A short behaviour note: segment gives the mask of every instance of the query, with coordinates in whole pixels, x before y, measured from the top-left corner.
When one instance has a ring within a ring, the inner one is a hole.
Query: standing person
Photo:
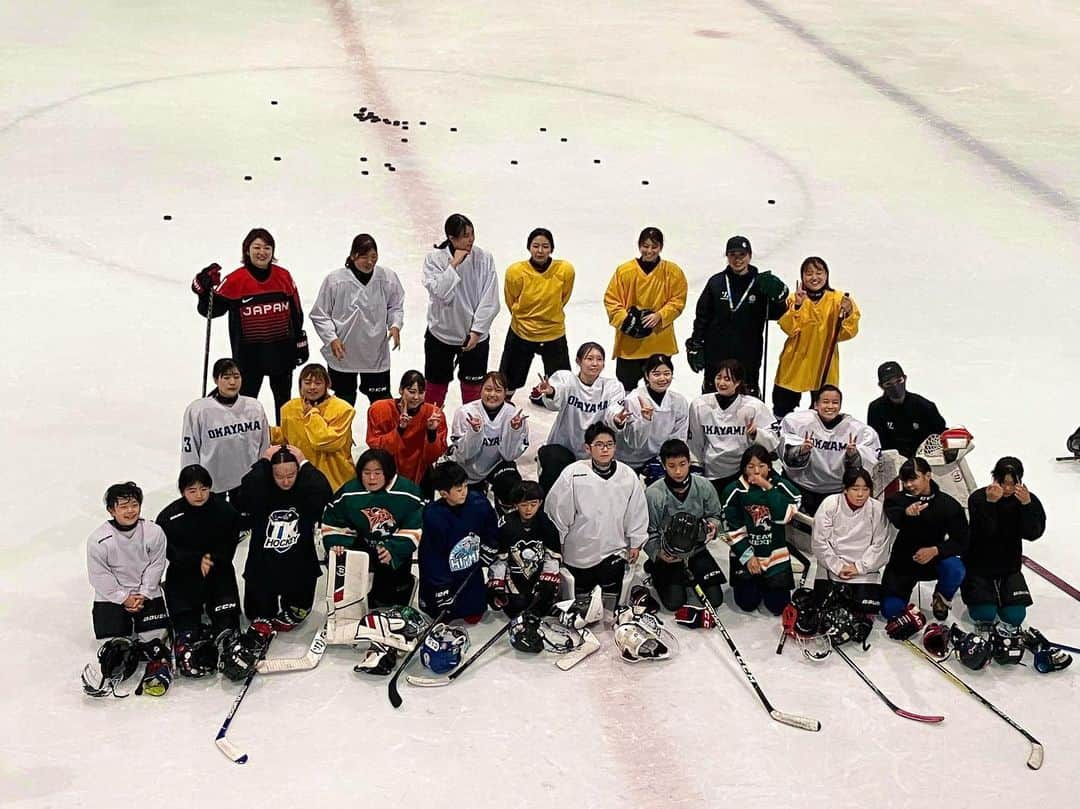
[[[613,354],[616,359],[616,376],[626,391],[632,391],[643,377],[642,362],[651,355],[658,353],[673,355],[679,351],[673,327],[674,322],[684,309],[687,295],[687,282],[681,267],[660,257],[664,241],[662,232],[656,227],[646,227],[639,236],[638,245],[641,256],[618,266],[607,287],[604,300],[610,324],[616,329]]]
[[[612,428],[598,421],[587,428],[583,436],[588,458],[573,463],[564,469],[549,492],[544,505],[545,512],[555,525],[562,539],[563,557],[566,568],[574,576],[574,596],[588,595],[597,584],[609,599],[619,599],[627,566],[635,563],[648,537],[648,509],[641,480],[629,467],[616,461],[616,437]]]
[[[106,671],[108,660],[119,652],[120,657],[141,655],[147,662],[142,684],[143,692],[153,696],[163,696],[171,683],[171,655],[166,644],[169,618],[160,582],[166,565],[166,535],[156,523],[141,517],[142,491],[133,481],[111,485],[105,493],[104,502],[110,518],[88,537],[86,551],[88,578],[94,592],[92,618],[96,639],[114,639],[102,646],[98,656],[102,666],[102,682],[95,688],[84,678],[85,692],[92,696],[107,696],[111,691],[101,691],[112,672]],[[134,663],[125,673],[129,677],[137,665],[137,656]],[[136,636],[142,645],[131,645],[131,636]]]
[[[384,400],[372,404],[368,411],[366,442],[371,448],[385,449],[393,456],[398,472],[422,487],[425,475],[435,462],[447,450],[447,427],[445,417],[440,406],[425,401],[426,379],[419,371],[411,370],[403,374],[399,388],[399,398]]]
[[[419,489],[413,482],[398,474],[393,457],[386,450],[369,448],[356,461],[357,476],[342,487],[326,507],[322,519],[322,539],[327,549],[337,555],[350,551],[367,552],[372,580],[367,597],[369,607],[404,605],[410,602],[415,579],[411,572],[411,561],[421,538],[423,499]]]
[[[695,373],[704,370],[702,393],[714,392],[714,379],[720,363],[727,359],[736,359],[743,365],[747,378],[747,391],[758,398],[762,397],[759,381],[763,354],[763,333],[768,321],[778,319],[787,311],[788,286],[769,271],[760,271],[751,263],[752,252],[749,240],[742,236],[733,236],[726,243],[727,268],[710,278],[697,301],[692,335],[686,342],[688,362]]]
[[[785,528],[798,510],[800,499],[798,488],[773,469],[771,452],[761,445],[752,445],[745,450],[740,460],[740,473],[738,478],[727,486],[721,496],[725,526],[729,533],[730,553],[730,575],[735,603],[744,611],[752,612],[762,604],[774,615],[779,616],[789,602],[794,583]]]
[[[371,403],[391,397],[390,350],[399,350],[404,314],[404,291],[396,272],[378,264],[378,250],[374,238],[367,233],[354,236],[344,267],[333,271],[324,279],[309,317],[323,344],[322,353],[329,369],[330,387],[339,398],[355,407],[358,388]]]
[[[544,368],[544,375],[549,377],[557,371],[571,369],[566,337],[565,308],[571,296],[575,279],[575,269],[569,261],[552,258],[554,240],[550,230],[536,227],[529,235],[526,243],[531,258],[513,264],[506,270],[504,280],[504,298],[511,317],[499,369],[508,381],[507,399],[511,399],[516,391],[526,384],[531,363],[536,354],[540,354]]]
[[[514,486],[508,499],[514,504],[514,510],[506,515],[499,529],[497,553],[490,566],[487,584],[488,604],[493,609],[500,609],[512,619],[530,607],[534,615],[543,616],[550,612],[558,595],[561,578],[560,570],[562,558],[560,536],[554,525],[542,509],[544,494],[538,482],[523,479]]]
[[[271,429],[272,444],[286,443],[298,447],[309,461],[325,475],[333,491],[337,491],[344,483],[355,478],[356,473],[351,454],[353,442],[352,427],[355,411],[351,404],[329,392],[331,379],[323,365],[312,363],[301,369],[299,376],[299,396],[284,405],[281,412],[281,427]]]
[[[1020,628],[1026,617],[1027,607],[1033,603],[1022,569],[1022,540],[1034,541],[1043,536],[1046,526],[1046,514],[1041,501],[1023,484],[1024,466],[1018,458],[1007,456],[999,459],[993,468],[991,484],[976,491],[969,497],[970,543],[962,555],[966,573],[961,586],[961,595],[978,630],[992,639],[999,662],[1018,662],[1022,656]]]
[[[499,372],[488,372],[483,378],[480,399],[462,406],[454,415],[447,455],[465,469],[470,489],[486,495],[490,484],[497,505],[503,508],[511,508],[510,491],[521,478],[515,462],[529,446],[526,416],[507,401],[507,387],[505,377]]]
[[[664,475],[659,450],[668,439],[684,439],[688,433],[690,404],[683,395],[671,389],[673,377],[673,364],[670,355],[653,354],[643,362],[644,378],[635,391],[628,395],[623,402],[609,407],[605,415],[605,422],[615,428],[618,438],[618,458],[643,476],[646,487]]]
[[[197,310],[201,316],[218,317],[228,312],[232,354],[243,374],[242,395],[258,398],[264,377],[268,375],[275,404],[275,420],[280,419],[280,407],[290,398],[293,368],[308,362],[308,349],[303,327],[303,313],[298,291],[289,271],[273,263],[276,241],[266,229],[255,228],[248,233],[242,244],[242,266],[221,280],[221,267],[213,263],[195,275],[191,288],[198,296]]]
[[[271,629],[289,632],[307,618],[314,600],[316,583],[321,573],[314,544],[314,530],[333,494],[325,476],[295,447],[271,446],[252,467],[241,483],[240,501],[252,516],[253,529],[243,576],[245,580],[244,611],[256,632],[267,637]]]
[[[788,414],[780,423],[781,447],[780,457],[786,474],[802,491],[801,510],[812,517],[825,496],[842,492],[844,475],[847,470],[865,468],[872,475],[880,453],[877,434],[861,421],[841,412],[842,392],[836,387],[828,384],[822,387],[812,409]]]
[[[817,573],[814,585],[815,599],[819,604],[824,603],[842,585],[848,585],[860,643],[866,638],[881,607],[881,571],[889,560],[891,541],[882,502],[873,498],[873,485],[870,473],[861,468],[846,470],[843,477],[843,492],[828,496],[821,504],[814,518],[812,550],[817,562]]]
[[[240,600],[233,560],[241,530],[241,517],[234,507],[221,499],[212,496],[212,477],[204,467],[196,464],[184,467],[179,473],[178,486],[181,496],[163,509],[155,519],[167,538],[166,554],[169,564],[164,589],[174,631],[174,651],[177,668],[182,676],[199,677],[216,673],[216,655],[213,640],[224,632],[239,630]],[[210,638],[205,637],[204,614],[210,619]]]
[[[444,224],[445,239],[424,259],[423,284],[429,295],[424,346],[425,355],[424,374],[428,382],[426,400],[442,408],[453,374],[453,366],[457,364],[463,404],[479,398],[481,381],[488,368],[490,328],[499,310],[498,282],[491,254],[476,246],[473,223],[462,214],[452,214]]]
[[[803,392],[810,391],[812,404],[822,383],[839,385],[839,342],[849,340],[858,334],[860,312],[853,299],[848,295],[832,288],[829,282],[829,267],[820,257],[807,257],[800,267],[800,280],[795,293],[788,298],[787,310],[777,321],[788,336],[780,355],[772,396],[774,416],[779,420],[798,407]]]
[[[722,494],[729,484],[739,477],[741,459],[746,449],[753,444],[760,445],[770,452],[775,451],[779,442],[772,428],[772,417],[763,401],[743,393],[745,380],[743,368],[738,360],[729,359],[721,362],[714,378],[715,393],[702,394],[690,404],[688,445],[704,468],[704,475],[711,480],[718,494]]]
[[[621,382],[601,375],[605,366],[605,351],[597,342],[582,343],[576,353],[577,375],[565,370],[558,371],[550,377],[542,377],[536,390],[544,407],[557,413],[544,446],[538,449],[537,458],[540,469],[539,483],[548,492],[563,469],[575,460],[588,457],[584,436],[587,426],[602,419],[606,411],[614,404],[623,402],[625,395]]]
[[[661,603],[665,609],[676,613],[678,622],[693,626],[702,626],[706,620],[692,604],[694,600],[686,572],[688,565],[713,607],[722,604],[725,578],[714,557],[703,546],[687,558],[685,567],[683,560],[666,552],[664,548],[663,533],[673,514],[683,511],[706,523],[706,541],[715,539],[722,522],[722,507],[717,492],[707,479],[691,472],[690,448],[679,438],[671,438],[662,444],[659,455],[664,471],[663,477],[646,486],[645,495],[648,512],[648,539],[643,548],[649,560],[646,564]]]
[[[206,468],[213,480],[213,493],[234,498],[243,477],[258,458],[269,446],[270,430],[264,409],[257,399],[242,394],[242,375],[237,363],[230,358],[221,358],[213,364],[213,377],[216,387],[208,396],[196,400],[186,408],[183,421],[180,462],[182,466],[198,464]]]
[[[878,385],[884,394],[870,403],[868,407],[867,423],[878,434],[882,450],[894,449],[906,458],[913,458],[922,442],[930,435],[943,433],[947,424],[940,414],[935,403],[906,389],[907,377],[898,362],[889,361],[880,365],[877,370]]]
[[[889,619],[904,615],[912,592],[918,582],[937,580],[931,604],[934,616],[939,621],[947,620],[952,598],[966,575],[962,557],[969,545],[969,525],[962,506],[953,498],[943,493],[932,479],[931,468],[925,459],[918,457],[907,461],[900,468],[901,491],[886,498],[884,508],[887,519],[898,530],[890,556],[882,577],[882,614]]]
[[[485,497],[469,490],[465,470],[452,460],[434,466],[431,477],[432,485],[441,498],[426,505],[423,512],[423,538],[419,547],[419,598],[421,608],[434,618],[446,609],[445,621],[461,618],[471,625],[479,622],[487,608],[486,585],[478,570],[481,564],[481,548],[496,549],[498,544],[498,526],[495,511]]]

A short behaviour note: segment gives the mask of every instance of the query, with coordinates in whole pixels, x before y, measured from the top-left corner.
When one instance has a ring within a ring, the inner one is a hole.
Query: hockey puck
[[[408,138],[401,138],[401,142],[404,143],[409,143]]]
[[[389,162],[387,162],[383,164],[385,168],[390,168],[392,164]]]
[[[396,127],[401,125],[401,121],[399,120],[394,120],[392,125]]]
[[[245,175],[243,179],[246,181],[250,181],[252,180],[252,176],[250,175]]]
[[[598,159],[594,159],[593,162],[595,164],[600,164],[602,160]]]
[[[365,156],[361,156],[360,159],[361,162],[367,162],[367,157]]]
[[[404,125],[401,127],[402,131],[408,131],[409,129],[410,128],[406,125]]]
[[[767,204],[772,205],[776,204],[774,199],[769,199],[768,201],[767,199]]]
[[[450,127],[450,130],[448,131],[454,132],[458,132],[457,127]]]
[[[510,162],[511,165],[517,165],[518,163],[519,162],[515,159],[510,160]]]
[[[388,118],[383,118],[382,121],[385,124],[391,124],[391,120]]]
[[[649,185],[649,181],[647,180],[642,180],[641,183],[643,185]]]
[[[396,167],[392,166],[390,166],[388,170],[391,172],[396,172]]]
[[[369,171],[367,170],[362,170],[361,174],[365,176],[369,175]]]
[[[544,127],[540,127],[539,130],[541,132],[546,132],[548,128]]]
[[[270,103],[272,105],[277,105],[279,101],[275,100],[271,100]]]
[[[171,221],[172,220],[172,216],[167,214],[163,216],[163,220],[167,221]]]
[[[274,156],[273,160],[276,162],[279,162],[283,159],[279,156]]]
[[[427,122],[425,121],[421,121],[418,123],[422,126],[426,126],[427,124]]]

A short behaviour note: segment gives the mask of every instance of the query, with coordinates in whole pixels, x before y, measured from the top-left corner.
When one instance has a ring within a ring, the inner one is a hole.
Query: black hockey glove
[[[704,343],[699,339],[691,338],[686,341],[687,362],[694,373],[699,373],[703,371],[705,367],[705,354]]]

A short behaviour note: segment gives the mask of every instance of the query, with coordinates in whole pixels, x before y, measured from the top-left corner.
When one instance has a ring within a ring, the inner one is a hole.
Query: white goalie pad
[[[968,499],[977,487],[965,457],[975,448],[972,435],[964,427],[948,428],[941,435],[928,435],[915,454],[927,460],[931,467],[933,480],[943,492],[951,496],[961,504],[966,514]]]
[[[327,626],[327,643],[332,644],[353,642],[337,640],[349,631],[344,627],[353,626],[368,614],[368,593],[370,588],[369,557],[365,552],[346,550],[342,555],[330,554],[326,588]],[[338,624],[343,627],[339,631]]]

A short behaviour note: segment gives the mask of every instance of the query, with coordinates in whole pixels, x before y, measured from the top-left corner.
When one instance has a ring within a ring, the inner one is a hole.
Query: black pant
[[[364,394],[371,403],[384,399],[392,398],[390,390],[390,371],[367,373],[359,373],[339,371],[332,368],[327,368],[330,379],[330,387],[336,396],[351,405],[355,407],[358,387],[360,392]]]
[[[120,604],[110,602],[94,601],[92,612],[93,627],[97,640],[115,637],[129,637],[133,634],[139,634],[167,629],[169,625],[169,617],[163,597],[146,600],[142,610],[137,613],[130,613]]]
[[[265,586],[249,577],[245,580],[244,611],[250,622],[259,619],[269,620],[278,615],[284,608],[289,607],[310,610],[314,602],[315,589],[318,577],[299,576],[286,588],[279,590]]]
[[[462,350],[463,346],[447,345],[433,335],[427,330],[424,337],[424,376],[428,382],[447,386],[452,381],[454,365],[458,365],[458,377],[461,383],[467,385],[479,385],[487,371],[490,343],[490,338],[485,338],[467,353]]]
[[[411,565],[407,562],[396,569],[388,565],[378,562],[376,555],[372,554],[370,560],[369,569],[374,574],[372,584],[368,596],[369,606],[374,607],[402,605],[408,605],[412,595],[415,579],[411,572]]]
[[[574,597],[589,595],[596,585],[600,585],[603,594],[612,596],[617,600],[620,596],[627,563],[621,556],[613,555],[604,559],[596,565],[586,568],[579,568],[565,565],[574,577]]]
[[[486,497],[490,488],[496,504],[500,514],[507,508],[513,509],[510,499],[513,488],[523,479],[516,464],[511,461],[503,461],[498,464],[487,476],[484,480],[468,484],[468,488]]]
[[[538,354],[541,356],[545,375],[549,376],[558,370],[571,370],[567,341],[565,335],[553,340],[538,342],[527,340],[508,330],[500,362],[500,372],[507,378],[508,391],[515,391],[525,386],[533,358]]]
[[[204,611],[210,618],[214,635],[226,629],[239,629],[239,596],[234,568],[230,562],[216,562],[205,577],[198,574],[176,575],[171,570],[164,584],[165,596],[176,632],[200,629]]]
[[[772,392],[773,413],[776,419],[781,419],[788,414],[795,410],[800,405],[802,393],[794,391],[775,385]],[[812,407],[816,402],[818,395],[817,389],[810,391],[810,406]]]
[[[256,369],[241,368],[242,380],[239,394],[257,398],[262,386],[264,376],[269,376],[270,384],[274,400],[275,424],[280,424],[280,409],[291,398],[293,373],[291,370],[284,373],[274,374],[266,374]]]
[[[665,609],[673,612],[690,601],[688,591],[692,584],[682,562],[673,563],[657,558],[649,563],[653,584]],[[700,551],[688,559],[687,563],[696,581],[701,587],[710,603],[715,607],[720,605],[724,598],[722,585],[725,581],[725,577],[712,555],[706,551]]]
[[[625,391],[629,392],[635,389],[644,376],[643,366],[646,358],[636,359],[616,358],[616,367],[615,374],[617,379],[623,386]]]

